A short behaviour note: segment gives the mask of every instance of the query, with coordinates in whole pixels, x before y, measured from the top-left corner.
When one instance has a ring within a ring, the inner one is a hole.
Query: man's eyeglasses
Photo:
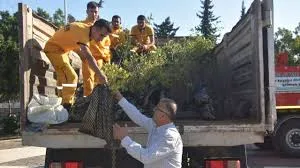
[[[156,112],[154,111],[159,111],[165,114],[170,118],[170,114],[156,106],[157,107],[154,107],[153,111]]]

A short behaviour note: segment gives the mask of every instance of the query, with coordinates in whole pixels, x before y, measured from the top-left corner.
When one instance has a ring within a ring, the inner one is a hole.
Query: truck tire
[[[300,157],[300,119],[291,119],[287,121],[280,126],[275,136],[275,142],[278,142],[274,144],[281,154],[284,154],[285,156],[294,157]]]

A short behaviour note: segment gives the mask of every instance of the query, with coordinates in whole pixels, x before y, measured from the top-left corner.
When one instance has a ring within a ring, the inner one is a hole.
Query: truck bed
[[[236,124],[226,121],[211,122],[203,121],[202,122],[196,121],[178,121],[175,123],[183,139],[184,146],[231,146],[245,144],[250,144],[254,142],[263,142],[264,128],[262,125],[256,124],[244,124],[240,121],[236,121]],[[64,124],[50,127],[42,132],[23,132],[22,135],[24,145],[45,147],[52,148],[103,148],[106,143],[104,140],[79,132],[80,123],[66,123]],[[138,142],[145,145],[147,138],[147,132],[142,128],[137,126],[131,122],[118,122],[122,125],[126,123],[129,129],[129,136]],[[257,130],[262,130],[260,134]]]
[[[184,146],[229,146],[254,143],[257,142],[263,142],[264,134],[267,130],[272,131],[276,117],[274,92],[275,88],[274,81],[274,59],[272,15],[273,6],[263,1],[255,0],[246,14],[233,28],[229,33],[225,34],[223,40],[210,54],[216,58],[214,76],[206,74],[204,70],[202,76],[209,78],[210,85],[216,95],[214,95],[216,104],[215,108],[217,116],[223,116],[219,119],[210,121],[206,121],[196,117],[197,112],[191,112],[190,118],[181,118],[180,115],[185,113],[185,111],[177,112],[179,116],[176,125],[182,135]],[[67,123],[50,127],[42,132],[35,132],[25,131],[29,123],[26,118],[27,106],[33,94],[52,95],[57,95],[56,84],[56,78],[54,69],[42,50],[47,40],[53,35],[57,28],[42,18],[33,13],[29,7],[23,4],[19,4],[20,20],[20,68],[21,94],[21,125],[23,141],[24,145],[40,146],[52,148],[103,148],[106,141],[78,132],[80,123]],[[146,132],[141,128],[127,121],[119,121],[122,123],[127,122],[130,127],[129,131],[131,137],[139,142],[144,143],[146,139]],[[69,53],[72,60],[72,66],[77,70],[79,77],[81,74],[81,62],[78,56],[73,53]],[[246,113],[250,113],[248,117],[241,119],[233,119],[229,116],[232,114]],[[197,71],[202,71],[201,67],[196,67]],[[176,91],[181,92],[177,88]]]

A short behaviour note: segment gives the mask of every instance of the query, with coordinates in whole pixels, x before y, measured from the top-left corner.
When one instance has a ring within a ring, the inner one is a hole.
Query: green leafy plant
[[[109,64],[104,65],[103,69],[108,77],[110,86],[114,90],[119,90],[125,93],[139,104],[146,104],[140,99],[145,99],[155,90],[169,90],[177,83],[182,82],[187,87],[192,87],[191,75],[190,73],[195,66],[194,65],[201,67],[201,64],[207,64],[214,61],[213,58],[208,58],[210,57],[204,54],[208,52],[215,46],[213,42],[200,36],[192,37],[188,39],[183,39],[178,42],[170,41],[161,47],[158,48],[155,53],[144,54],[138,55],[129,51],[132,46],[128,43],[117,49],[116,54],[123,59],[121,65]]]
[[[19,121],[17,116],[15,115],[10,115],[8,116],[2,120],[3,126],[3,132],[6,134],[15,134],[17,129],[19,128]]]

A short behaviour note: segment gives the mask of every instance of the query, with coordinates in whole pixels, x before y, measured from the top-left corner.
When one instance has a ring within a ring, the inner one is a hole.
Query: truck
[[[215,76],[205,75],[214,84],[210,87],[216,92],[216,113],[225,117],[221,120],[215,120],[209,121],[192,118],[186,119],[177,118],[175,124],[181,134],[184,146],[184,150],[182,167],[215,167],[220,164],[229,166],[233,164],[239,167],[247,167],[247,157],[245,145],[264,142],[265,132],[273,132],[276,119],[275,98],[275,79],[273,25],[273,0],[254,0],[245,16],[239,20],[229,33],[225,34],[222,40],[209,54],[216,59]],[[20,75],[21,89],[20,107],[21,111],[21,128],[23,145],[43,147],[47,148],[45,160],[45,167],[112,167],[112,161],[116,162],[117,167],[143,167],[140,163],[128,155],[122,148],[117,150],[118,158],[112,158],[110,149],[106,148],[106,142],[101,139],[79,132],[80,123],[69,122],[52,126],[40,132],[31,131],[27,129],[30,124],[27,118],[28,104],[34,94],[40,94],[48,96],[56,96],[57,92],[55,70],[43,51],[44,44],[55,32],[57,28],[36,14],[27,5],[20,3],[19,8]],[[145,144],[147,137],[145,130],[129,123],[129,136],[141,144]],[[80,59],[76,54],[71,52],[70,57],[74,68],[80,77],[81,63]],[[231,114],[246,114],[244,119],[238,119],[227,117]]]
[[[265,149],[274,149],[284,156],[295,157],[300,157],[300,120],[299,102],[300,104],[299,84],[300,70],[300,66],[293,66],[288,64],[289,59],[288,52],[279,52],[276,58],[275,74],[276,92],[275,91],[276,99],[276,104],[277,120],[274,131],[266,134],[264,143],[259,143],[255,144],[260,148]]]

